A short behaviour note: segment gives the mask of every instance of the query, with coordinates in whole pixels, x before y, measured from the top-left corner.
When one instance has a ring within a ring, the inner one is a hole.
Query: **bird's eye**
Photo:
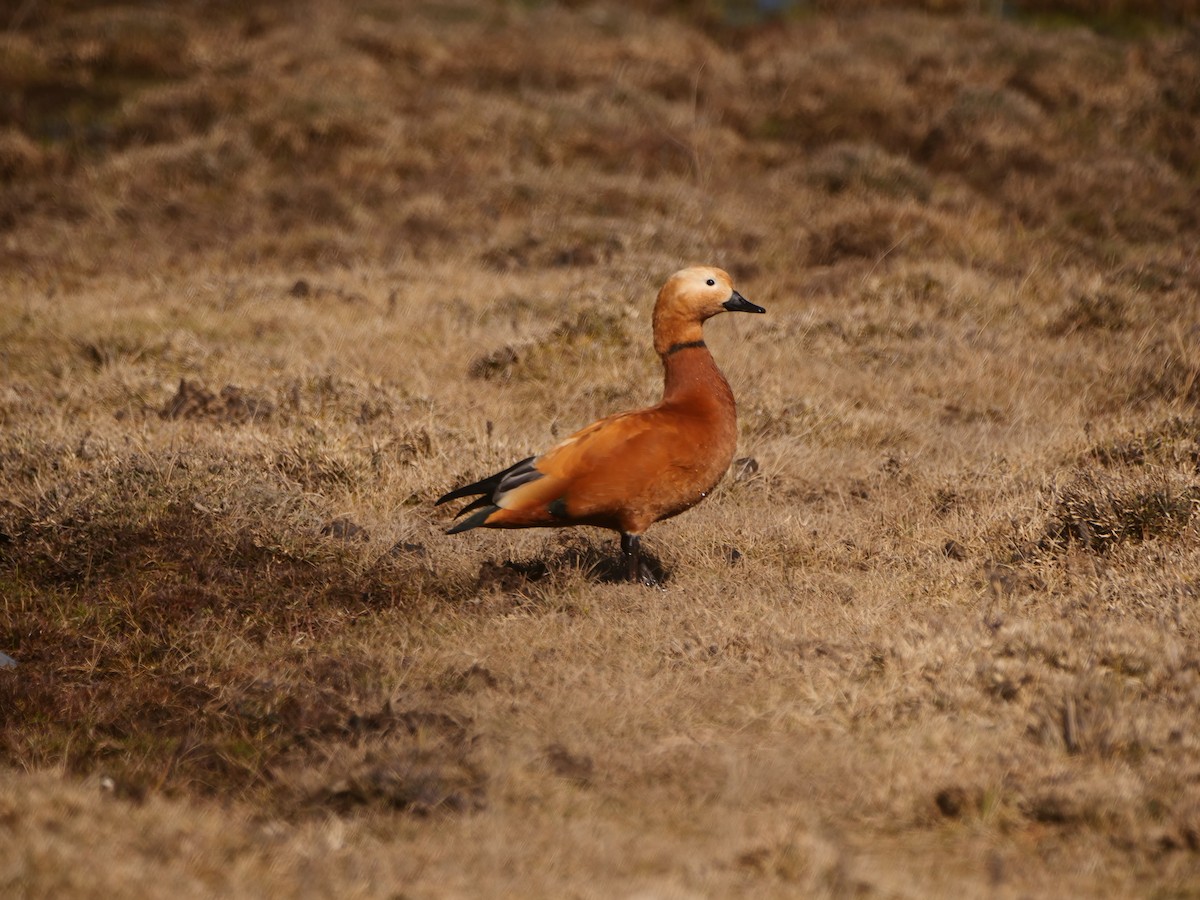
[[[710,278],[711,279],[707,279],[706,284],[709,286],[715,286],[715,280]]]

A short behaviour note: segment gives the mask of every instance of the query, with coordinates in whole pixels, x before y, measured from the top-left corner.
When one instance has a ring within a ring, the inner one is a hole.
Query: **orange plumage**
[[[640,563],[640,535],[654,522],[676,515],[699,502],[715,487],[732,461],[736,444],[736,410],[732,391],[703,342],[702,323],[723,311],[766,312],[734,291],[729,274],[717,268],[693,267],[674,273],[659,293],[653,315],[654,346],[665,364],[663,401],[651,408],[609,416],[582,429],[539,456],[529,458],[487,478],[445,494],[437,504],[464,497],[478,497],[458,514],[474,514],[449,530],[452,534],[477,527],[510,528],[592,525],[619,531],[630,580],[649,580]]]

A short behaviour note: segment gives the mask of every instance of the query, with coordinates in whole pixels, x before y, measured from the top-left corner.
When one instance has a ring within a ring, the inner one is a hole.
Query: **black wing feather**
[[[506,490],[542,476],[532,465],[535,458],[531,456],[499,472],[473,483],[454,489],[438,499],[435,505],[440,505],[456,499],[481,495],[490,499],[502,488]],[[476,508],[481,505],[477,501],[462,511]]]
[[[459,518],[471,511],[482,508],[486,506],[493,506],[492,497],[489,493],[480,496],[457,512],[455,518]]]

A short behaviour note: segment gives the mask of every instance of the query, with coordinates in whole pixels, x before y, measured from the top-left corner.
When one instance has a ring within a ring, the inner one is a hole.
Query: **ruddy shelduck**
[[[765,309],[746,300],[734,289],[729,274],[715,267],[689,267],[673,274],[659,292],[653,314],[654,347],[664,365],[664,390],[661,402],[650,408],[608,416],[577,432],[544,453],[523,460],[498,473],[445,494],[436,503],[476,496],[458,515],[473,514],[447,531],[452,534],[479,527],[502,528],[597,526],[618,531],[628,580],[654,583],[641,564],[640,536],[653,523],[676,515],[696,505],[712,491],[731,464],[737,443],[736,408],[731,388],[704,343],[702,327],[706,320],[725,311],[763,313]]]

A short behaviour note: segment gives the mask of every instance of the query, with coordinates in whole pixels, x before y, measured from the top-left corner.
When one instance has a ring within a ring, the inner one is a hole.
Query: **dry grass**
[[[1200,131],[1198,34],[1128,3],[1104,6],[1104,29],[894,9],[840,18],[819,10],[770,22],[667,3],[632,13],[612,7],[464,3],[183,4],[154,13],[66,2],[21,4],[0,40],[0,648],[21,663],[0,671],[0,885],[19,896],[297,895],[380,896],[1196,896],[1200,891]],[[450,485],[509,463],[598,415],[654,400],[659,376],[648,334],[652,294],[666,274],[693,261],[724,265],[768,317],[713,322],[708,338],[740,401],[741,460],[709,502],[649,532],[666,590],[612,583],[613,538],[592,532],[443,535],[447,515],[430,502]]]

